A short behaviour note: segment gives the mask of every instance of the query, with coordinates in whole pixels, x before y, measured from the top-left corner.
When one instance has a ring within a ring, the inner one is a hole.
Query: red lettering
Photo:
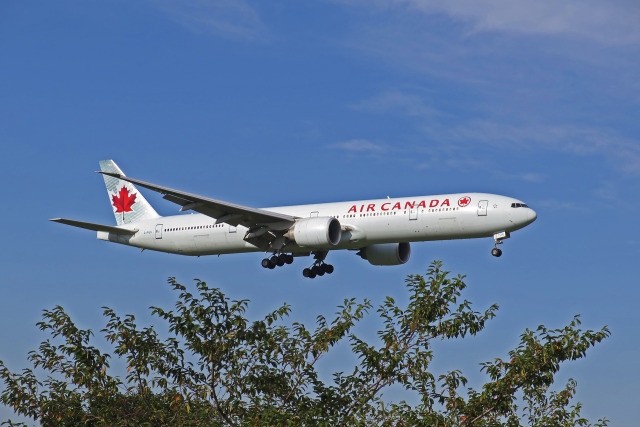
[[[408,200],[405,204],[405,209],[411,208],[412,210],[415,206],[415,201],[411,202],[408,202]]]
[[[418,205],[418,206],[416,207],[421,208],[419,207],[426,208],[426,204],[424,200],[422,200]]]
[[[438,205],[438,200],[431,200],[430,203],[429,207],[437,207]]]
[[[441,206],[450,206],[449,199],[445,199],[445,200],[442,204]]]
[[[371,211],[375,211],[375,204],[369,204],[367,208],[367,212]]]
[[[348,213],[357,212],[356,206],[354,205],[349,209]]]
[[[361,205],[360,210],[360,212],[363,212],[364,206],[365,205]]]
[[[390,205],[390,203],[384,203],[383,205],[382,203],[381,210],[386,211],[389,209],[386,206]]]
[[[399,201],[398,203],[395,204],[392,209],[401,209],[401,205]]]

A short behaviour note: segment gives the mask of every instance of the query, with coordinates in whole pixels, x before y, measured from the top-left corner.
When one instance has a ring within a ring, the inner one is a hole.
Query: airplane
[[[520,200],[500,195],[481,193],[465,193],[379,199],[265,208],[258,209],[205,197],[127,177],[112,159],[99,162],[112,207],[118,225],[112,226],[59,218],[50,221],[96,231],[98,239],[156,251],[193,256],[254,252],[269,254],[261,263],[263,267],[270,269],[293,263],[294,257],[314,255],[313,265],[303,269],[303,276],[309,278],[333,273],[335,267],[324,262],[329,252],[335,250],[352,250],[371,264],[380,266],[404,264],[409,260],[412,242],[493,237],[495,244],[490,254],[499,258],[503,253],[498,247],[511,233],[532,223],[537,217],[536,212]],[[164,199],[181,206],[180,211],[198,212],[188,215],[160,216],[138,190],[136,185],[162,194]]]

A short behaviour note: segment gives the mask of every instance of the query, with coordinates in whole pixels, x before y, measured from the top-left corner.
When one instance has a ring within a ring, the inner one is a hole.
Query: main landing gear
[[[313,279],[317,276],[322,276],[325,274],[329,274],[333,273],[334,269],[332,265],[321,262],[323,263],[316,263],[310,268],[305,268],[303,271],[303,276],[309,278]]]
[[[309,278],[314,278],[317,276],[322,276],[325,274],[330,274],[334,272],[334,267],[331,265],[324,262],[328,252],[314,252],[314,256],[315,260],[312,266],[303,270],[303,276]],[[269,258],[264,258],[261,263],[264,268],[273,269],[278,266],[279,267],[284,265],[293,263],[294,257],[290,254],[279,253],[281,254],[275,254]]]
[[[502,244],[504,239],[506,239],[510,237],[510,236],[509,232],[500,232],[495,234],[494,235],[495,247],[491,250],[491,254],[495,257],[500,257],[502,254],[502,250],[498,248],[498,245]]]
[[[261,263],[264,268],[273,269],[277,266],[280,267],[284,265],[293,263],[294,258],[293,255],[281,253],[282,254],[274,255],[269,258],[264,258]]]
[[[334,269],[332,265],[324,263],[324,260],[329,252],[315,252],[314,255],[315,260],[313,265],[309,268],[305,268],[303,271],[303,276],[309,278],[313,279],[317,276],[322,276],[325,274],[329,274],[333,273]]]

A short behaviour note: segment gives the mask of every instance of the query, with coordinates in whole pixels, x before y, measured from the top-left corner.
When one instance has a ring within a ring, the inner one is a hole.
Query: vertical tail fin
[[[108,191],[109,199],[113,209],[117,224],[120,225],[147,219],[160,217],[153,208],[133,184],[127,182],[107,175],[103,175],[104,180]],[[113,172],[126,176],[113,160],[103,160],[99,162],[102,172]]]

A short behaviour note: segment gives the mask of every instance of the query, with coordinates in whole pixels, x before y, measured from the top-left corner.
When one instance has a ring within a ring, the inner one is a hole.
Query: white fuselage
[[[373,244],[491,237],[497,233],[517,230],[536,220],[536,213],[518,200],[504,196],[482,193],[461,193],[433,196],[412,197],[264,208],[269,211],[305,218],[316,216],[337,218],[342,226],[342,237],[339,244],[329,249],[357,249]],[[258,247],[244,240],[248,229],[242,226],[234,227],[224,223],[216,224],[216,220],[203,214],[181,214],[126,224],[120,227],[138,231],[132,236],[98,231],[98,238],[150,250],[196,256],[261,251]],[[290,242],[281,251],[295,254],[307,253],[311,250]]]

